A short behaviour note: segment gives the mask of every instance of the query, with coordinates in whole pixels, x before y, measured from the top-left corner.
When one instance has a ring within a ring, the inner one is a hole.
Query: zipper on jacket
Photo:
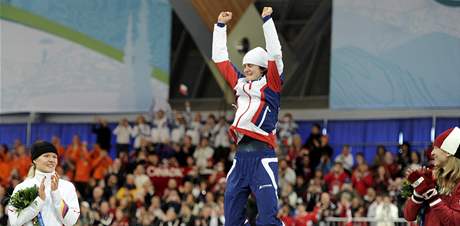
[[[249,101],[247,109],[242,113],[238,119],[236,124],[235,127],[238,127],[239,122],[242,116],[249,110],[251,102],[251,97],[249,93],[247,92],[246,91],[244,87],[245,87],[243,84],[243,90],[245,94],[249,97]]]

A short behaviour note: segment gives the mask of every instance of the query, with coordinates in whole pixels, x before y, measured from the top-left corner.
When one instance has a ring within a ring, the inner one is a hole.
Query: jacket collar
[[[42,172],[38,170],[36,170],[35,173],[34,179],[36,179],[39,183],[40,184],[44,177],[45,179],[46,177],[45,181],[45,185],[50,185],[51,183],[51,177],[56,173],[54,172],[48,173]]]

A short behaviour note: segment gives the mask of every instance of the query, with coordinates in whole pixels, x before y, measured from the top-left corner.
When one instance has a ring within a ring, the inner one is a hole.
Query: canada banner
[[[176,180],[177,184],[181,184],[182,180],[184,176],[184,170],[183,168],[173,167],[164,167],[148,166],[146,169],[146,173],[150,178],[155,189],[155,194],[157,194],[161,197],[162,196],[164,191],[167,188],[168,182],[171,178],[172,179]]]

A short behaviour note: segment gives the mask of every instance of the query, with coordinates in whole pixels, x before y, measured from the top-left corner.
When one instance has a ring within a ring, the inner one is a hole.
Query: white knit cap
[[[243,58],[242,64],[250,64],[257,65],[261,67],[266,68],[268,67],[268,55],[266,51],[262,48],[261,47],[257,47],[247,52]]]
[[[433,146],[437,147],[441,149],[458,158],[460,158],[460,130],[458,127],[454,127],[447,130],[440,134],[435,140]]]

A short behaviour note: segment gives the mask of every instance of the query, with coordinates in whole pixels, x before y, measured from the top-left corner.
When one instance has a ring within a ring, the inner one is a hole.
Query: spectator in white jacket
[[[141,115],[139,115],[136,120],[136,124],[132,130],[131,134],[134,139],[134,147],[137,151],[141,148],[141,144],[146,142],[150,140],[151,130],[149,125],[145,123],[145,118]]]
[[[171,142],[175,143],[182,144],[184,136],[185,136],[186,124],[186,122],[184,116],[181,112],[176,112],[175,116],[175,120],[173,122],[171,126]]]
[[[129,153],[130,149],[130,138],[132,131],[132,129],[127,119],[123,118],[119,123],[115,129],[114,128],[113,133],[116,137],[116,146],[117,156],[119,156],[121,152]]]
[[[188,127],[186,133],[186,135],[190,136],[192,139],[192,144],[196,146],[198,145],[200,141],[200,137],[202,128],[202,117],[200,113],[198,112],[197,112],[194,117],[193,121],[192,121],[188,123]]]
[[[224,148],[229,148],[230,144],[229,136],[228,133],[229,125],[225,119],[223,116],[219,118],[219,120],[218,124],[214,126],[213,132],[215,135],[214,147],[217,148],[221,147]]]
[[[393,226],[395,225],[394,220],[397,220],[398,216],[398,209],[396,205],[391,202],[391,197],[388,195],[384,195],[383,200],[380,204],[377,205],[375,212],[375,217],[377,221],[378,221],[376,225],[379,226]]]
[[[197,166],[200,173],[204,172],[208,165],[208,161],[211,159],[214,154],[214,149],[213,149],[209,146],[209,142],[207,137],[202,137],[200,143],[200,144],[196,149],[193,155],[196,161],[196,166]]]
[[[168,118],[163,110],[160,110],[156,112],[155,117],[153,121],[153,124],[151,132],[151,139],[152,143],[156,144],[161,143],[166,144],[164,143],[169,143],[170,139],[170,132],[168,124]]]
[[[353,156],[351,152],[351,147],[348,145],[344,145],[342,149],[342,152],[335,158],[335,162],[339,162],[342,163],[343,167],[346,171],[350,173],[352,171],[353,163],[354,165],[354,160]]]
[[[281,189],[287,184],[294,185],[296,180],[296,174],[294,170],[288,165],[286,160],[284,159],[283,159],[279,161],[279,185]]]

